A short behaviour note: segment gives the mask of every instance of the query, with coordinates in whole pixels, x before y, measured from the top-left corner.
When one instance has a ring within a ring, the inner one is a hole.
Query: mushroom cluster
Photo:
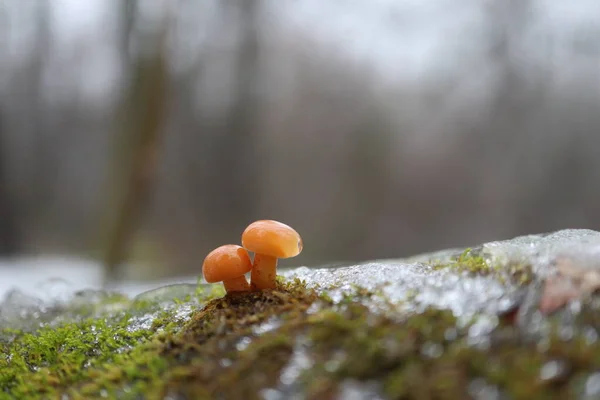
[[[290,226],[274,220],[259,220],[249,225],[244,231],[241,238],[242,246],[230,244],[224,245],[210,252],[206,257],[203,264],[203,274],[206,281],[210,283],[222,282],[227,292],[240,292],[252,290],[274,289],[276,285],[276,268],[278,259],[295,257],[302,251],[303,243],[299,234]],[[251,271],[251,281],[249,285],[244,275]],[[254,260],[250,261],[249,251],[254,253]]]

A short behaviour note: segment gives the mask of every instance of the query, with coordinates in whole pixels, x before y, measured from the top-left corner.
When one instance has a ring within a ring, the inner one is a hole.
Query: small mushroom
[[[250,287],[244,275],[250,271],[252,267],[252,263],[247,250],[240,246],[236,245],[223,245],[212,251],[205,258],[202,269],[205,280],[210,283],[220,282],[222,281],[227,293],[236,292],[249,291]]]
[[[278,258],[288,258],[297,256],[302,250],[303,244],[301,237],[293,228],[280,222],[272,220],[261,220],[252,223],[245,230],[242,235],[242,244],[245,249],[255,253],[251,276],[251,286],[253,290],[272,289],[276,287],[276,267]]]

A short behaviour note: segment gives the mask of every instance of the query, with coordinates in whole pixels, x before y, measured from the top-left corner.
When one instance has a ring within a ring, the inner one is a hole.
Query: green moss
[[[300,355],[308,364],[299,373],[299,387],[308,398],[331,398],[338,395],[343,381],[376,382],[382,395],[392,399],[467,399],[475,381],[493,386],[513,398],[573,398],[578,396],[588,375],[600,367],[600,347],[585,331],[600,329],[597,309],[591,301],[583,304],[579,320],[581,329],[575,329],[568,340],[561,339],[560,328],[540,341],[525,335],[509,322],[502,320],[480,346],[470,332],[471,324],[459,323],[450,311],[431,308],[417,314],[407,314],[393,319],[383,314],[375,314],[362,303],[382,293],[355,286],[352,294],[335,305],[327,295],[319,295],[300,281],[286,282],[279,280],[277,290],[223,296],[206,302],[184,320],[178,320],[174,311],[166,310],[156,313],[149,328],[133,332],[128,328],[133,316],[144,312],[139,303],[135,312],[69,323],[53,328],[45,326],[32,333],[4,330],[0,345],[0,398],[59,398],[63,395],[73,399],[118,398],[130,399],[171,397],[188,399],[237,398],[258,398],[262,389],[273,388],[285,389],[279,378],[283,370]],[[555,361],[564,367],[554,377],[542,374],[544,366]],[[203,285],[198,298],[212,297]]]
[[[495,269],[487,263],[483,257],[473,252],[472,248],[467,248],[454,260],[447,263],[438,263],[434,264],[434,269],[453,268],[461,271],[465,271],[473,273],[481,273],[486,274],[494,271]]]
[[[152,331],[127,331],[128,316],[109,324],[105,318],[89,319],[81,322],[71,323],[55,328],[46,326],[33,333],[15,333],[10,341],[0,344],[1,353],[6,355],[0,359],[0,389],[16,398],[26,398],[53,392],[58,389],[68,387],[84,378],[87,371],[102,363],[113,361],[117,352],[133,346],[149,337]]]
[[[68,323],[56,328],[46,326],[33,333],[4,330],[1,351],[4,356],[0,360],[0,396],[23,398],[43,398],[67,394],[73,398],[100,398],[104,397],[135,398],[140,396],[161,398],[168,393],[178,393],[195,398],[209,396],[224,387],[234,390],[240,377],[249,378],[254,374],[253,385],[255,389],[276,383],[279,371],[290,356],[293,342],[291,329],[300,319],[305,318],[305,311],[317,298],[315,292],[306,289],[301,281],[280,284],[277,290],[226,296],[212,300],[193,314],[185,324],[176,322],[172,310],[157,313],[149,329],[131,331],[128,327],[133,313],[125,313],[117,319],[89,319],[79,322]],[[156,305],[147,300],[133,302],[132,310],[135,315],[153,309]],[[270,318],[277,318],[276,331],[272,333],[255,330],[263,323],[267,323]],[[217,295],[221,289],[202,288],[195,295],[204,299]],[[290,335],[278,327],[285,322]],[[240,386],[240,395],[249,388]],[[246,347],[239,351],[241,345],[247,342]]]
[[[303,379],[311,391],[318,393],[325,389],[329,392],[346,379],[380,382],[382,391],[387,398],[409,398],[413,399],[434,398],[459,399],[468,398],[469,385],[476,379],[498,388],[512,398],[547,399],[575,398],[581,389],[571,377],[578,375],[584,376],[600,368],[600,346],[595,342],[586,341],[584,333],[578,331],[571,340],[561,340],[558,328],[549,335],[545,350],[540,350],[536,341],[521,334],[517,328],[508,324],[501,324],[490,336],[490,348],[473,346],[469,334],[469,325],[460,327],[452,313],[444,310],[430,309],[419,315],[412,315],[399,322],[380,316],[373,316],[366,307],[356,303],[337,312],[328,310],[310,319],[306,331],[313,344],[308,353],[315,366],[304,373]],[[558,361],[566,368],[554,377],[543,378],[542,367]]]
[[[490,263],[478,252],[468,247],[456,258],[448,262],[434,262],[432,266],[434,270],[450,269],[460,272],[466,272],[471,274],[488,275],[492,275],[502,282],[509,282],[522,285],[530,283],[533,278],[533,273],[531,265],[527,263],[510,263],[506,265]]]

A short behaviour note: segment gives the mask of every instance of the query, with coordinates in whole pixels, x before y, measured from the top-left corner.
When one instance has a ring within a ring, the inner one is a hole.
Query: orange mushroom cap
[[[294,229],[289,226],[274,220],[259,220],[249,225],[242,234],[242,243],[243,247],[250,251],[279,258],[288,258],[297,256],[302,250],[303,244],[301,237]]]
[[[224,245],[214,250],[207,255],[204,261],[202,269],[205,280],[210,283],[220,282],[239,277],[249,272],[252,268],[252,263],[248,254],[247,250],[240,246],[236,245]]]

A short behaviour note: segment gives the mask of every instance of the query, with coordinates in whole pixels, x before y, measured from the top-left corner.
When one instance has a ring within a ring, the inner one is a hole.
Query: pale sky
[[[268,16],[280,25],[299,28],[327,45],[362,63],[367,63],[381,79],[391,81],[412,80],[440,72],[440,68],[450,69],[463,68],[463,59],[454,50],[469,51],[469,46],[476,46],[478,33],[482,28],[483,21],[479,5],[486,0],[312,0],[264,0],[269,9]],[[85,52],[80,73],[94,78],[78,77],[87,84],[81,88],[90,97],[102,97],[117,83],[114,76],[118,74],[118,55],[98,38],[109,38],[115,34],[116,17],[114,11],[120,0],[51,0],[53,34],[60,47],[67,49],[88,39],[92,45]],[[553,44],[560,46],[562,41],[577,34],[578,40],[585,40],[585,29],[600,27],[600,6],[597,0],[578,0],[574,2],[564,2],[553,0],[536,0],[535,18],[530,29],[535,32],[550,32],[557,41]],[[20,34],[10,33],[13,53],[19,50],[19,39],[27,36],[26,20],[13,11],[14,24],[11,29],[18,29]],[[207,15],[215,8],[215,0],[201,0]],[[535,54],[539,42],[524,43],[529,54]],[[206,25],[206,15],[199,19],[199,30]],[[16,0],[4,0],[0,5],[6,7]],[[150,0],[146,0],[145,4],[153,4]]]

